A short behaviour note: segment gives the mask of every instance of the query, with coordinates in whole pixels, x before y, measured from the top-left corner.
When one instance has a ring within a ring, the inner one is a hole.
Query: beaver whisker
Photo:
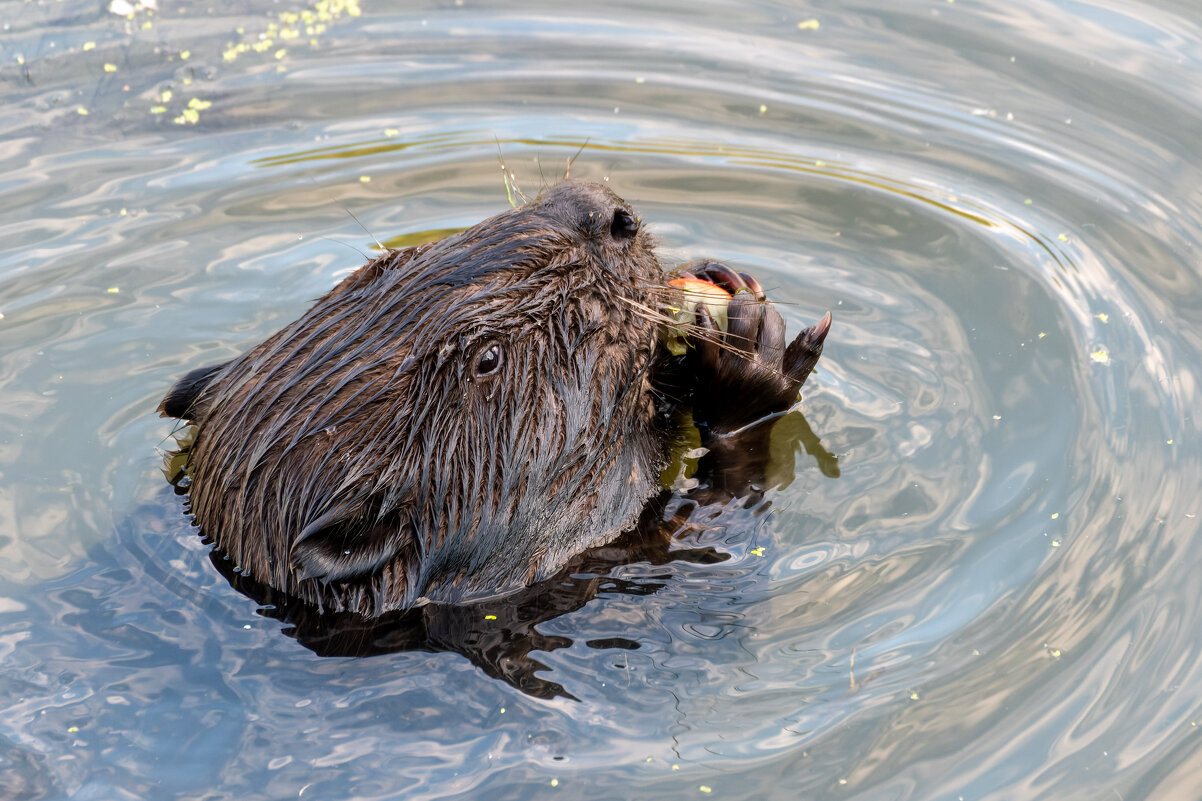
[[[494,136],[498,152],[498,158],[503,177],[507,199],[511,207],[516,207],[513,197],[513,193],[516,193],[521,199],[524,204],[529,202],[518,186],[516,176],[513,172],[508,170],[504,159],[502,147],[499,138]]]
[[[591,141],[591,137],[586,137],[585,141],[580,146],[576,152],[570,157],[567,160],[563,177],[563,180],[566,181],[570,179],[570,170],[577,158],[580,156]]]
[[[634,307],[640,311],[644,319],[660,324],[683,330],[692,335],[710,342],[721,348],[727,349],[734,353],[746,355],[748,350],[736,348],[725,339],[731,337],[755,344],[748,338],[710,329],[685,321],[680,321],[666,311],[640,303],[629,298],[619,297],[621,301]]]

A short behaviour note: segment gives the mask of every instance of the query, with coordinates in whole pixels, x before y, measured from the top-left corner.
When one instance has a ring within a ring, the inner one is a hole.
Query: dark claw
[[[741,292],[750,292],[757,300],[766,301],[766,296],[762,286],[757,279],[747,273],[737,272],[728,266],[719,262],[699,260],[679,266],[674,270],[675,275],[708,281],[721,287],[733,296]]]
[[[698,304],[694,312],[695,318],[695,325],[698,327],[714,333],[719,336],[723,333],[713,318],[705,304]]]
[[[828,311],[818,323],[802,331],[787,348],[783,361],[783,367],[786,374],[800,386],[806,379],[821,356],[824,341],[832,323],[832,314]]]
[[[727,290],[733,296],[746,287],[738,273],[726,265],[716,262],[707,262],[699,266],[702,276]]]
[[[735,271],[727,265],[717,262],[708,261],[696,263],[693,267],[698,276],[720,286],[733,296],[741,292],[749,292],[761,300],[765,299],[758,283],[753,279],[748,282],[749,276]]]
[[[766,296],[762,286],[755,278],[746,273],[740,272],[738,274],[746,286],[759,300],[766,300]]]

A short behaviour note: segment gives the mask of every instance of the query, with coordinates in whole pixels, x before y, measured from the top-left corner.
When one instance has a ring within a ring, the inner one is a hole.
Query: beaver
[[[372,617],[429,603],[463,605],[510,594],[556,574],[575,556],[633,529],[645,504],[657,493],[678,411],[690,405],[707,442],[717,444],[761,417],[789,408],[821,353],[830,315],[785,346],[784,323],[754,279],[715,262],[695,262],[677,273],[711,282],[731,292],[724,328],[703,303],[686,324],[687,353],[676,355],[663,345],[665,328],[681,326],[675,299],[642,221],[622,199],[599,184],[563,181],[530,201],[435,243],[385,252],[343,280],[295,321],[235,360],[190,371],[169,390],[158,410],[197,426],[187,460],[192,520],[246,576],[319,609]]]

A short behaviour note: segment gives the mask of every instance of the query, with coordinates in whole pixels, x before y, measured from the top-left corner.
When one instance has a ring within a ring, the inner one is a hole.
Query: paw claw
[[[833,318],[829,310],[818,323],[802,331],[787,348],[784,359],[784,372],[800,387],[814,367],[822,354],[823,344],[831,326]]]
[[[740,271],[738,274],[743,281],[747,289],[754,294],[757,299],[762,301],[766,299],[766,295],[760,282],[749,274]]]

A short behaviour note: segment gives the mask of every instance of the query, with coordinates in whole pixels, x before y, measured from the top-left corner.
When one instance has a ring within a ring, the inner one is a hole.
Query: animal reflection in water
[[[709,525],[698,509],[762,495],[770,459],[769,420],[794,406],[832,325],[830,313],[789,341],[784,321],[756,279],[718,262],[698,260],[665,273],[645,225],[629,205],[603,185],[563,181],[530,201],[435,243],[384,253],[343,280],[295,321],[230,362],[194,368],[176,381],[158,408],[197,432],[183,460],[193,521],[237,567],[235,583],[295,625],[297,636],[321,653],[360,653],[412,647],[460,651],[487,670],[536,692],[531,650],[553,645],[535,632],[536,623],[580,606],[600,591],[637,591],[604,575],[631,561],[721,560],[720,554],[672,548],[683,527]],[[691,429],[706,450],[698,475],[676,485],[685,496],[664,495],[662,469],[678,435]],[[484,606],[509,610],[481,615]],[[695,429],[680,424],[691,413]]]
[[[431,604],[370,619],[354,613],[321,611],[243,575],[220,549],[210,551],[210,560],[233,587],[262,606],[261,613],[289,624],[283,632],[320,656],[363,657],[410,651],[459,653],[487,674],[533,696],[543,698],[576,697],[563,686],[540,675],[548,667],[531,655],[536,651],[550,652],[574,644],[571,638],[538,632],[538,625],[583,608],[596,596],[649,596],[668,585],[676,574],[673,563],[714,564],[730,558],[714,548],[689,546],[690,531],[729,526],[734,516],[721,514],[732,502],[751,507],[764,503],[765,492],[787,486],[807,464],[797,464],[796,456],[804,451],[826,478],[840,476],[837,457],[825,448],[800,411],[794,411],[744,434],[735,453],[711,450],[698,458],[689,473],[688,491],[665,489],[645,510],[637,527],[612,543],[580,553],[554,577],[502,598],[467,606]],[[636,650],[639,642],[625,637],[587,641],[590,647]],[[182,453],[169,460],[170,477],[181,494],[186,492]],[[612,575],[622,567],[640,563],[656,568],[635,579]]]
[[[197,434],[188,456],[190,511],[197,526],[255,579],[326,611],[352,611],[370,617],[433,603],[466,605],[507,594],[556,576],[577,554],[612,541],[635,526],[646,503],[657,495],[677,411],[690,407],[704,443],[741,441],[744,427],[794,406],[832,325],[830,313],[788,341],[785,323],[756,279],[719,262],[697,261],[665,274],[644,225],[627,204],[605,186],[564,181],[533,200],[438,242],[385,253],[352,273],[293,322],[229,362],[195,368],[179,378],[158,407],[163,414],[195,425]]]

